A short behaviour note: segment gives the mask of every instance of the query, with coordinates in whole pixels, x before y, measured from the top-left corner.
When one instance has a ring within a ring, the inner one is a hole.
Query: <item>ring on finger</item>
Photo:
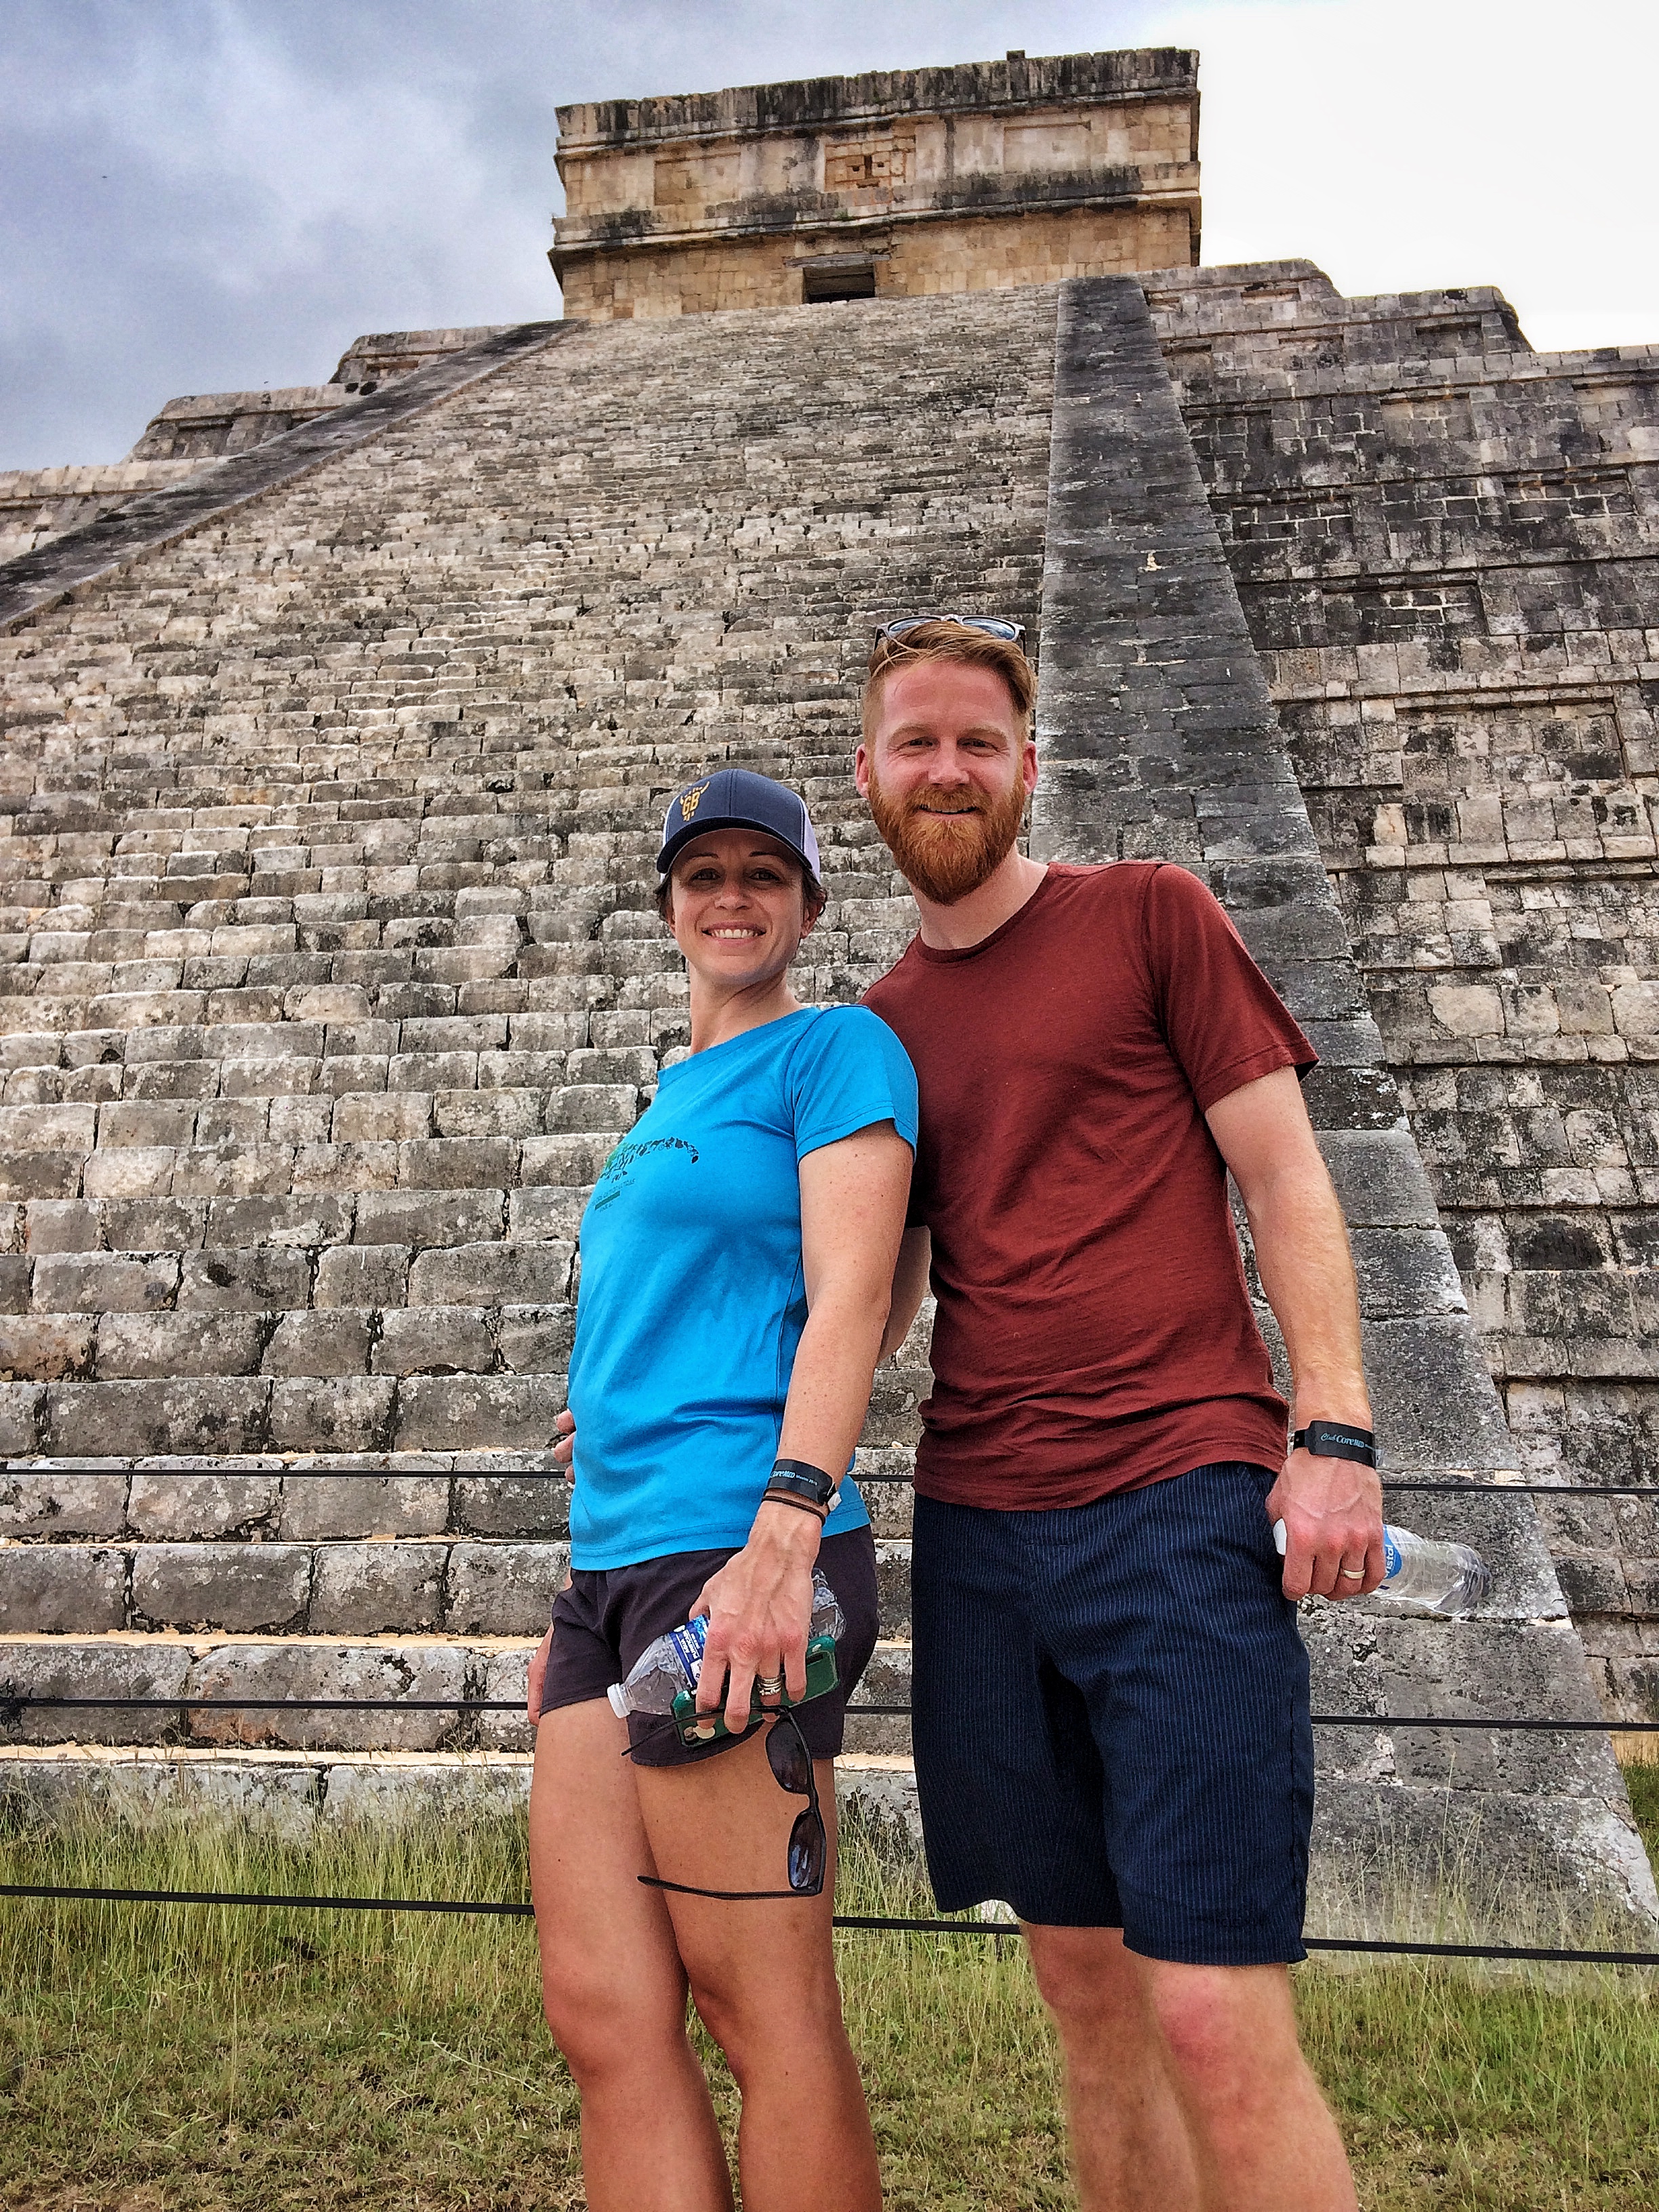
[[[770,1677],[757,1677],[757,1687],[763,1695],[780,1695],[783,1686],[781,1676]]]
[[[1339,1571],[1344,1578],[1357,1580],[1364,1580],[1365,1571],[1364,1567],[1353,1568],[1345,1566]]]

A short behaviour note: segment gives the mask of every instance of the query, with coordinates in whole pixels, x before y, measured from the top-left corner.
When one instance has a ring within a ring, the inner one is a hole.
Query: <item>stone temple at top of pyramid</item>
[[[568,199],[551,257],[568,313],[595,320],[1000,289],[1198,263],[1200,245],[1197,54],[1165,49],[1030,58],[1012,52],[1003,62],[753,87],[697,96],[586,104],[561,109],[558,162]]]
[[[915,910],[850,783],[859,678],[877,622],[928,606],[994,608],[1025,623],[1041,678],[1032,853],[1079,861],[1159,854],[1209,881],[1322,1055],[1305,1095],[1349,1218],[1394,1518],[1478,1543],[1495,1569],[1491,1603],[1462,1623],[1368,1603],[1306,1611],[1320,1729],[1319,1863],[1337,1915],[1452,1867],[1503,1903],[1541,1883],[1595,1912],[1650,1917],[1656,1899],[1608,1738],[1595,1724],[1659,1717],[1659,1537],[1649,1484],[1659,1421],[1659,359],[1645,347],[1540,356],[1489,288],[1349,300],[1307,261],[1199,266],[1195,57],[1164,52],[1027,59],[562,110],[562,320],[360,337],[325,386],[170,401],[123,464],[0,478],[0,1787],[48,1802],[91,1789],[137,1809],[197,1788],[292,1820],[523,1784],[529,1740],[510,1705],[566,1559],[568,1495],[545,1458],[571,1336],[578,1226],[588,1188],[687,1038],[684,975],[654,914],[653,827],[678,784],[729,760],[786,777],[812,801],[830,902],[799,971],[804,997],[854,998],[902,951]],[[908,1806],[909,1455],[927,1385],[927,1315],[877,1388],[861,1450],[882,1543],[882,1645],[843,1784],[890,1810]],[[1562,1733],[1431,1728],[1425,1718],[1568,1720]],[[157,1706],[34,1705],[42,1698],[156,1698]]]

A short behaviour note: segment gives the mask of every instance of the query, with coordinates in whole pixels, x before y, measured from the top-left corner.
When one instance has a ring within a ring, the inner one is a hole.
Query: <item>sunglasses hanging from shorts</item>
[[[807,1797],[808,1805],[797,1817],[790,1835],[787,1856],[788,1889],[732,1892],[701,1888],[644,1875],[635,1878],[642,1885],[676,1893],[726,1901],[814,1897],[822,1893],[827,1866],[827,1839],[810,1752],[793,1713],[781,1710],[768,1730],[765,1752],[775,1778],[787,1793]]]
[[[928,623],[943,622],[977,629],[1006,642],[1018,643],[1025,635],[1024,625],[1002,618],[944,613],[927,613],[900,618],[880,626],[876,634],[878,639],[900,639],[911,631]]]

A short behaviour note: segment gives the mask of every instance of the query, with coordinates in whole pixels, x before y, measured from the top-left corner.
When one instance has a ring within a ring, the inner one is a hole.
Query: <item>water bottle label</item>
[[[705,1618],[699,1617],[668,1632],[668,1639],[684,1671],[688,1681],[695,1685],[698,1678],[707,1633],[707,1623]]]
[[[1393,1580],[1400,1573],[1402,1563],[1402,1555],[1392,1529],[1385,1525],[1383,1531],[1383,1547],[1385,1565],[1385,1580]]]

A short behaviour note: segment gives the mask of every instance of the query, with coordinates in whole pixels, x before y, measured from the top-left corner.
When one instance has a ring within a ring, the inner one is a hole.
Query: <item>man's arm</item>
[[[1263,1288],[1284,1336],[1293,1377],[1293,1428],[1322,1419],[1370,1429],[1371,1419],[1363,1369],[1355,1278],[1341,1210],[1316,1141],[1294,1069],[1282,1069],[1243,1086],[1211,1106],[1206,1119],[1244,1201]],[[1291,1451],[1267,1503],[1269,1514],[1285,1522],[1287,1543],[1283,1585],[1287,1596],[1352,1597],[1370,1591],[1382,1579],[1381,1489],[1376,1473],[1360,1463]]]
[[[915,1321],[928,1288],[931,1261],[931,1236],[927,1228],[911,1226],[904,1231],[893,1277],[888,1318],[880,1345],[878,1360],[888,1358],[900,1348]]]

